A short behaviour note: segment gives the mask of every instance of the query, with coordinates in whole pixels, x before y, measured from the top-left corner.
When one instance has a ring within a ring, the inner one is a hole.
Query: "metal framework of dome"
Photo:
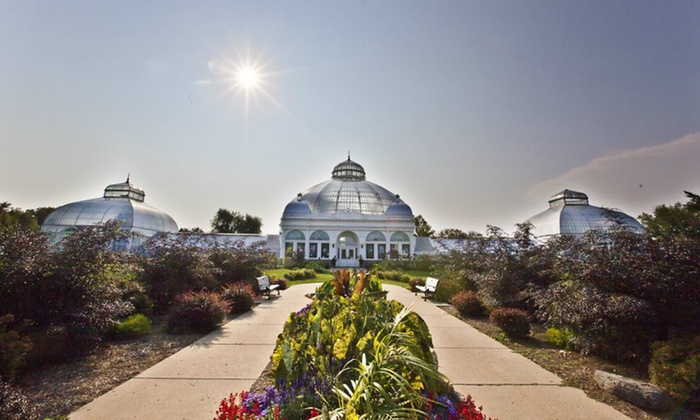
[[[284,215],[312,213],[317,214],[324,214],[344,212],[355,212],[364,215],[384,215],[392,204],[402,204],[400,208],[395,206],[396,213],[404,215],[412,214],[410,207],[403,202],[399,196],[378,185],[366,180],[366,174],[363,167],[349,158],[334,167],[331,180],[316,185],[300,194],[285,207]]]
[[[584,193],[566,189],[552,196],[548,201],[549,205],[548,209],[528,219],[533,226],[533,233],[536,237],[545,238],[562,234],[580,236],[591,230],[603,232],[617,227],[638,233],[644,233],[644,229],[638,221],[630,216],[620,211],[589,205],[588,196]]]

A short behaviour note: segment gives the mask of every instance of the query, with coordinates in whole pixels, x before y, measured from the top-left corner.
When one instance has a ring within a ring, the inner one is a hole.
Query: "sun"
[[[243,88],[248,89],[253,89],[259,86],[260,79],[260,75],[258,71],[253,67],[249,66],[245,66],[237,70],[235,77],[237,84]]]

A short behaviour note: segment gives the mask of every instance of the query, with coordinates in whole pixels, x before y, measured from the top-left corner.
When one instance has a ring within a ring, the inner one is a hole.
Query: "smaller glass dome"
[[[307,203],[302,200],[302,195],[303,194],[299,193],[296,199],[287,204],[283,212],[283,217],[286,215],[291,215],[310,214],[311,210]]]
[[[145,203],[145,192],[131,184],[129,178],[125,182],[107,186],[102,197],[70,203],[59,207],[47,217],[41,227],[44,232],[63,232],[75,228],[105,224],[106,222],[114,220],[120,223],[121,228],[150,238],[157,233],[178,232],[178,227],[175,221],[167,214]]]
[[[332,174],[332,179],[343,181],[364,181],[366,178],[366,174],[364,168],[359,164],[351,160],[349,155],[347,161],[342,162],[334,167]]]
[[[411,208],[405,203],[401,200],[397,193],[396,198],[397,201],[388,206],[386,213],[386,215],[395,215],[408,216],[413,217],[413,213]]]
[[[533,225],[533,233],[536,237],[543,238],[558,235],[571,235],[580,236],[591,230],[606,232],[616,226],[637,233],[645,233],[644,228],[637,220],[622,212],[590,205],[588,201],[588,196],[584,193],[566,189],[556,194],[548,200],[550,208],[526,220]]]

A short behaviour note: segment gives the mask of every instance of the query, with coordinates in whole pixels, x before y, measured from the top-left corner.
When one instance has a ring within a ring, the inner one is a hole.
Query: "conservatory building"
[[[645,230],[637,220],[621,211],[598,207],[589,204],[587,194],[566,189],[549,198],[549,208],[527,220],[533,225],[533,235],[542,241],[554,236],[563,235],[583,236],[588,231],[606,232],[614,227],[623,229],[633,232],[643,234]]]
[[[349,158],[334,167],[331,179],[316,185],[299,194],[285,206],[280,225],[280,259],[294,255],[301,256],[308,260],[333,261],[336,266],[357,267],[364,260],[370,262],[387,258],[396,259],[413,257],[415,245],[414,230],[414,218],[411,208],[400,199],[399,195],[367,180],[364,168]]]
[[[114,250],[128,250],[137,248],[153,236],[162,233],[178,232],[178,227],[175,221],[167,214],[145,203],[145,192],[132,184],[128,177],[126,182],[109,185],[105,189],[102,197],[70,203],[57,208],[49,215],[41,226],[41,230],[50,234],[54,242],[58,242],[82,227],[102,225],[109,221],[117,221],[120,225],[121,229],[130,233],[129,237],[118,242],[113,245]]]

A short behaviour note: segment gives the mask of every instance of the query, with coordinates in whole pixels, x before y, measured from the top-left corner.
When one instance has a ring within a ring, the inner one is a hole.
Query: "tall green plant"
[[[337,400],[336,408],[329,413],[331,418],[383,418],[388,417],[400,419],[425,418],[427,414],[422,410],[426,405],[425,390],[444,392],[447,386],[447,379],[438,372],[436,363],[431,359],[421,358],[422,349],[416,339],[416,331],[412,312],[404,307],[395,315],[393,320],[374,337],[371,348],[349,362],[345,368],[338,374],[339,384],[345,376],[352,378],[333,390]]]

